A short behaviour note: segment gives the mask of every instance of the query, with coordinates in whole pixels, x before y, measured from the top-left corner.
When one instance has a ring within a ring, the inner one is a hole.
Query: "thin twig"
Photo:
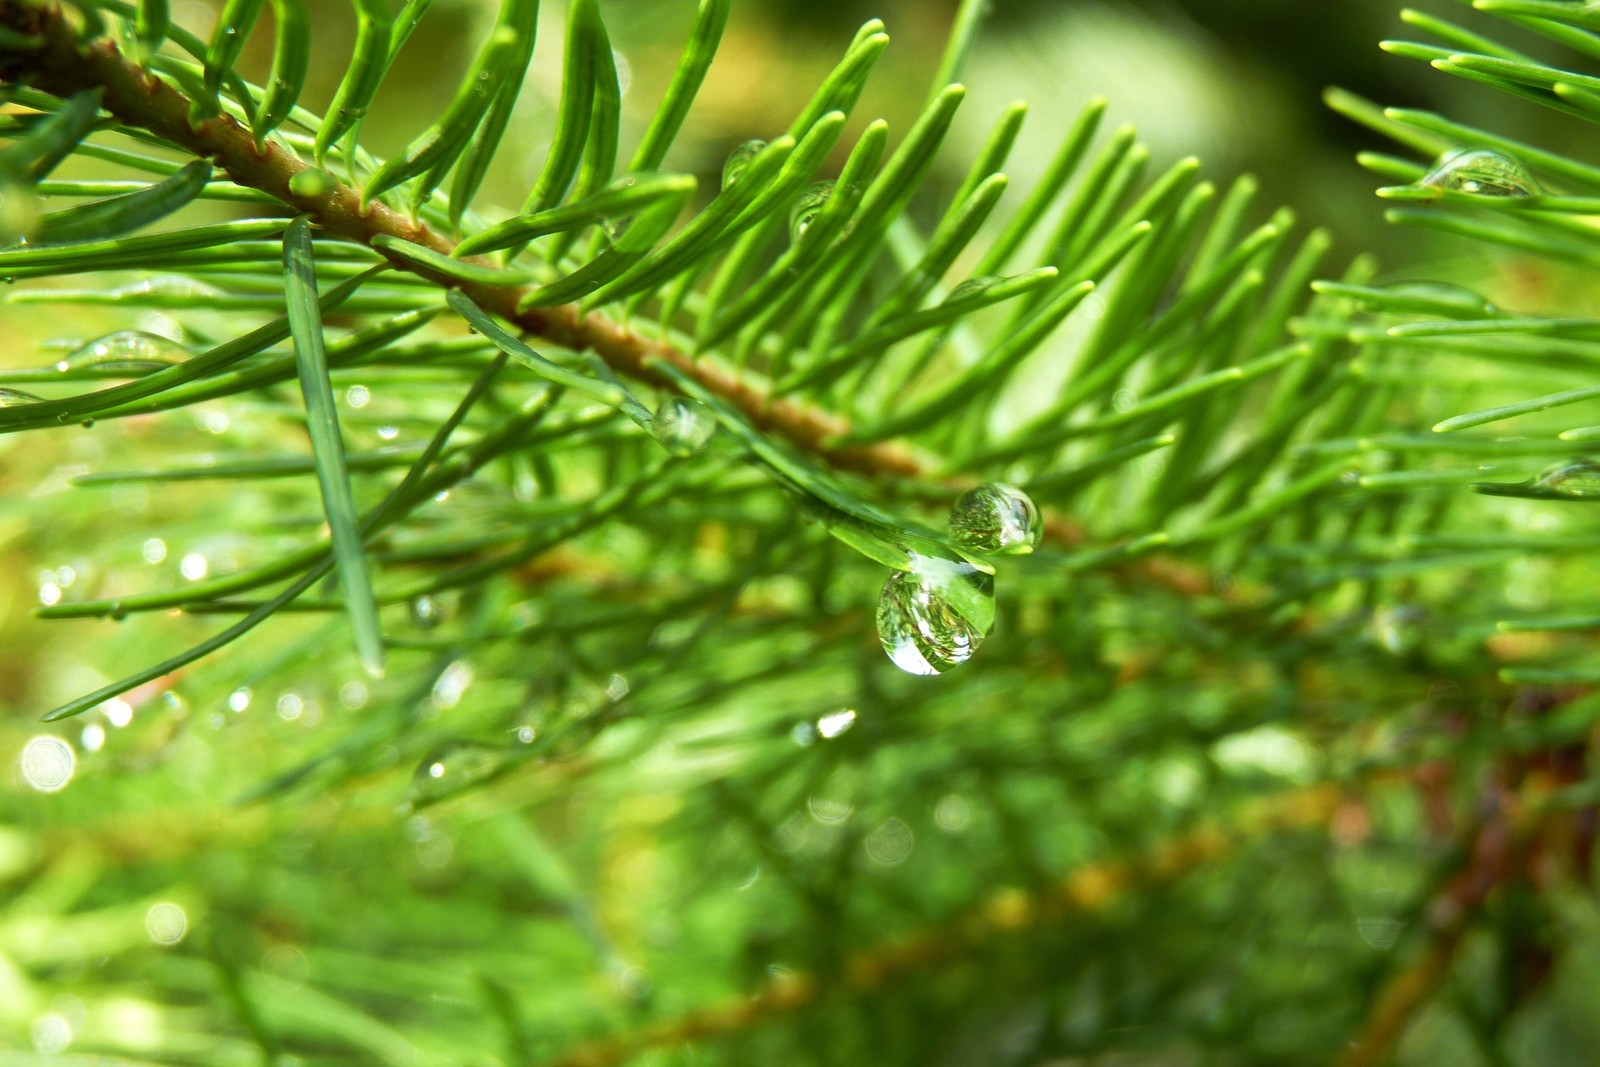
[[[998,891],[951,923],[919,933],[913,938],[875,946],[849,958],[839,978],[827,982],[808,975],[789,975],[773,981],[753,996],[733,998],[629,1033],[576,1047],[544,1067],[616,1067],[644,1050],[736,1034],[804,1009],[832,990],[867,995],[895,977],[957,962],[976,948],[1006,934],[1040,926],[1068,915],[1103,909],[1140,884],[1172,880],[1220,859],[1246,842],[1272,832],[1313,826],[1329,819],[1344,795],[1343,787],[1325,783],[1255,802],[1226,823],[1211,822],[1167,840],[1139,857],[1081,866],[1046,891],[1031,893],[1016,888]]]

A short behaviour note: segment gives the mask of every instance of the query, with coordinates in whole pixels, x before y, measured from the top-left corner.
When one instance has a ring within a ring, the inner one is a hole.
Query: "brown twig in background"
[[[809,975],[790,975],[771,982],[754,996],[733,998],[623,1035],[582,1045],[547,1063],[544,1067],[615,1067],[647,1049],[724,1036],[748,1030],[810,1006],[830,991],[868,994],[896,976],[954,963],[995,938],[1076,914],[1102,909],[1142,883],[1173,880],[1219,859],[1247,841],[1272,832],[1312,827],[1329,819],[1344,793],[1339,785],[1321,784],[1254,802],[1226,822],[1210,822],[1165,841],[1137,858],[1090,864],[1073,871],[1048,890],[1032,894],[1017,888],[998,891],[952,922],[921,932],[909,939],[875,946],[851,957],[836,980],[824,981]]]

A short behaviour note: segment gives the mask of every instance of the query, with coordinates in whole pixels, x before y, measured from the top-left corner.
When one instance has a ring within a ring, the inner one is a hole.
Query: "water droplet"
[[[466,660],[455,660],[446,666],[435,681],[431,694],[432,703],[439,709],[451,709],[458,705],[466,689],[471,685],[475,675],[474,668]]]
[[[80,742],[83,749],[87,752],[92,753],[100,751],[103,747],[106,739],[105,729],[99,723],[89,723],[83,729],[80,736]]]
[[[40,402],[42,398],[24,391],[8,388],[0,387],[0,408],[15,407]]]
[[[337,184],[335,178],[325,171],[317,169],[307,169],[294,174],[290,179],[288,184],[290,193],[296,196],[310,198],[324,196],[333,190]]]
[[[821,717],[816,722],[816,731],[823,739],[832,739],[841,735],[853,726],[857,718],[857,712],[853,709],[844,709]]]
[[[969,563],[917,556],[915,571],[895,571],[880,592],[876,616],[877,628],[883,646],[890,659],[903,670],[916,675],[936,675],[967,661],[992,629],[994,616],[993,578]]]
[[[1417,183],[1422,187],[1490,197],[1526,197],[1538,195],[1543,191],[1523,164],[1512,156],[1490,149],[1461,149],[1441,157],[1433,169]]]
[[[1544,471],[1533,481],[1533,487],[1561,497],[1573,499],[1600,499],[1600,463],[1584,460],[1557,465]]]
[[[1396,297],[1427,302],[1444,313],[1452,313],[1475,318],[1499,315],[1499,308],[1482,296],[1463,286],[1450,283],[1423,280],[1423,281],[1395,283],[1384,287],[1384,291]]]
[[[432,595],[424,594],[411,599],[408,606],[410,618],[415,625],[424,630],[433,630],[444,621],[445,613],[441,604]]]
[[[436,747],[421,761],[413,777],[412,796],[418,799],[434,799],[449,795],[485,779],[503,765],[503,749],[480,742],[458,739],[445,742]]]
[[[125,330],[114,332],[83,345],[57,362],[56,368],[61,371],[89,371],[108,376],[141,376],[179,364],[189,358],[190,353],[185,347],[166,337],[142,330]]]
[[[807,800],[807,807],[814,819],[825,824],[835,824],[845,822],[853,813],[853,806],[846,802],[825,797],[813,796]]]
[[[161,902],[152,906],[146,913],[145,926],[148,935],[155,943],[163,945],[172,945],[181,941],[186,934],[188,925],[187,916],[183,908],[173,902]]]
[[[246,686],[241,686],[232,692],[227,699],[228,708],[236,713],[241,713],[247,710],[251,703],[253,695],[252,690]]]
[[[799,241],[824,208],[833,191],[834,183],[829,180],[812,184],[793,204],[790,214],[790,232],[792,241]]]
[[[709,408],[697,401],[681,397],[668,397],[658,406],[651,423],[651,433],[671,454],[681,457],[692,456],[704,450],[716,432],[717,423]]]
[[[986,553],[1023,554],[1032,552],[1041,538],[1040,512],[1027,494],[1017,487],[1002,483],[987,483],[964,493],[952,506],[949,519],[952,540],[960,547]]]
[[[209,562],[203,554],[196,552],[192,552],[185,555],[180,562],[179,571],[184,578],[193,581],[198,581],[205,578],[209,570]]]
[[[141,557],[149,564],[158,564],[165,560],[167,553],[167,546],[163,539],[157,538],[147,538],[141,546]]]
[[[634,215],[624,215],[604,218],[601,222],[601,229],[609,241],[615,243],[620,241],[634,222]]]
[[[992,276],[977,276],[962,282],[949,292],[944,302],[949,303],[975,296],[987,289],[999,280]]]
[[[726,190],[738,181],[753,160],[767,145],[767,141],[760,139],[751,139],[742,143],[732,151],[725,162],[722,178],[722,188]]]
[[[28,785],[37,791],[51,793],[59,791],[69,783],[74,773],[76,759],[74,751],[69,743],[55,736],[41,735],[30,739],[23,747],[19,762],[21,773]]]
[[[370,390],[365,385],[357,384],[349,387],[345,395],[346,403],[353,409],[365,408],[370,402],[371,397]]]

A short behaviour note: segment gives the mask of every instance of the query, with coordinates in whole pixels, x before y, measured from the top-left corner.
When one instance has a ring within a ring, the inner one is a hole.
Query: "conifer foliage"
[[[1330,258],[1331,235],[1258,205],[1248,176],[1218,186],[1189,158],[1157,174],[1133,130],[1102,130],[1103,101],[1068,114],[1010,106],[952,188],[928,181],[966,94],[960,80],[987,4],[964,0],[919,117],[903,130],[856,111],[888,33],[866,23],[788,127],[738,147],[712,179],[672,170],[733,0],[684,4],[682,57],[641,138],[624,143],[619,69],[607,26],[628,4],[561,3],[560,99],[520,206],[479,197],[508,140],[543,21],[538,0],[501,0],[458,88],[392,157],[371,154],[361,130],[402,49],[428,40],[430,0],[357,0],[349,66],[320,115],[304,99],[322,7],[299,0],[225,0],[209,40],[183,31],[162,2],[0,0],[0,321],[100,324],[0,373],[0,433],[91,456],[60,492],[12,506],[51,513],[39,614],[73,629],[95,665],[15,735],[21,808],[0,830],[0,1042],[133,1063],[659,1064],[844,1063],[1536,1063],[1600,1057],[1581,993],[1594,982],[1592,715],[1592,567],[1600,465],[1584,455],[1600,321],[1574,315],[1599,258],[1600,170],[1559,150],[1331,91],[1332,107],[1392,138],[1406,154],[1364,153],[1397,223],[1469,240],[1537,285],[1402,273]],[[1577,142],[1600,112],[1600,10],[1555,0],[1476,0],[1471,25],[1407,11],[1425,40],[1384,47],[1570,117]],[[1011,149],[1046,130],[1059,144],[1037,185],[1008,189]],[[239,69],[248,40],[271,34],[271,72],[256,86]]]

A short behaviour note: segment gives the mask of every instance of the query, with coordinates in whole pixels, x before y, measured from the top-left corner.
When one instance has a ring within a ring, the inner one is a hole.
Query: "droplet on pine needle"
[[[411,791],[414,799],[429,800],[447,796],[482,781],[501,767],[504,761],[502,748],[468,740],[450,740],[436,747],[422,760],[414,774]]]
[[[179,364],[189,358],[190,354],[186,348],[167,337],[143,330],[120,330],[91,341],[75,350],[56,363],[56,369],[63,372],[80,371],[93,371],[100,374],[119,376],[141,376]]]
[[[1539,195],[1543,190],[1520,161],[1505,153],[1490,149],[1461,149],[1441,157],[1433,169],[1418,182],[1421,187],[1488,197],[1517,198]]]
[[[1426,301],[1443,311],[1448,311],[1471,317],[1490,317],[1500,314],[1498,307],[1470,289],[1456,284],[1436,281],[1397,282],[1384,287],[1384,291],[1396,297]]]
[[[834,184],[831,180],[815,183],[799,196],[791,208],[790,217],[790,232],[792,241],[799,241],[823,210],[833,192]]]
[[[880,594],[876,615],[878,635],[888,657],[901,669],[916,675],[937,675],[967,661],[992,630],[994,617],[993,577],[967,562],[918,557],[915,570],[892,572]]]
[[[1405,922],[1396,919],[1384,918],[1357,918],[1356,923],[1358,933],[1367,944],[1375,948],[1386,950],[1395,947],[1406,926]]]
[[[722,188],[726,190],[738,181],[755,157],[766,147],[768,142],[762,139],[751,139],[742,143],[731,152],[724,165],[722,177]]]
[[[22,390],[0,387],[0,408],[15,407],[41,402],[42,398]]]
[[[977,295],[998,281],[997,277],[989,276],[976,276],[962,282],[952,289],[946,297],[944,302],[948,303],[968,298]]]
[[[953,504],[950,514],[951,541],[963,548],[985,553],[1010,554],[1026,554],[1033,551],[1042,536],[1039,509],[1022,489],[1003,483],[987,483],[965,493]]]
[[[686,457],[697,454],[705,449],[716,432],[717,423],[710,410],[696,400],[680,397],[667,397],[658,407],[651,420],[650,432],[673,456]]]
[[[1585,460],[1556,465],[1546,469],[1533,482],[1534,487],[1562,497],[1573,499],[1600,499],[1600,463]]]
[[[444,620],[445,615],[444,608],[436,598],[428,594],[422,594],[409,601],[408,608],[411,620],[419,629],[430,630],[437,628]]]

